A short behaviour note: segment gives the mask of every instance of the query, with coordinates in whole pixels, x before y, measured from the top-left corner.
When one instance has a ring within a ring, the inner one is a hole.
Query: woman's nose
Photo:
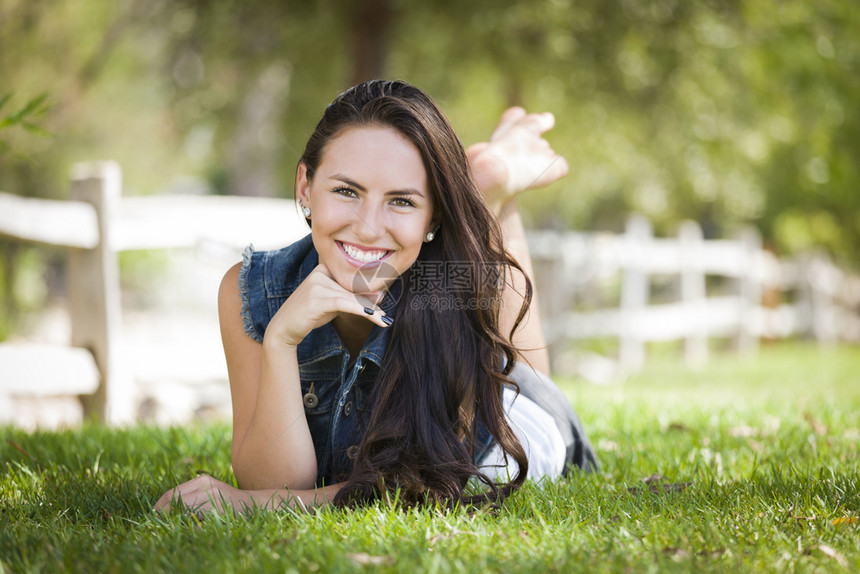
[[[383,206],[374,203],[370,201],[365,201],[356,215],[355,230],[357,238],[368,241],[377,239],[384,234],[384,219]]]

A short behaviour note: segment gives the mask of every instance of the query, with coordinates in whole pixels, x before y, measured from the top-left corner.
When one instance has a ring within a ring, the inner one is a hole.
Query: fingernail
[[[364,312],[368,315],[372,315],[374,314],[374,310],[373,309],[368,307],[364,307]]]
[[[394,319],[386,315],[385,315],[381,317],[381,320],[387,325],[392,325],[394,321]]]

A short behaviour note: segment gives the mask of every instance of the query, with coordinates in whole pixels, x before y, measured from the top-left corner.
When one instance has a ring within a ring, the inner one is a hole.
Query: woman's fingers
[[[511,107],[504,111],[497,126],[494,130],[491,136],[491,140],[497,139],[504,136],[516,123],[527,115],[526,111],[521,107]]]
[[[388,327],[393,321],[378,306],[366,297],[358,294],[351,293],[339,287],[328,299],[321,299],[317,302],[321,305],[322,312],[327,314],[334,311],[334,315],[341,314],[351,314],[366,318],[376,324],[382,327]]]
[[[517,107],[513,107],[505,111],[502,116],[499,123],[491,136],[490,141],[497,141],[509,136],[515,130],[522,129],[530,133],[534,136],[538,136],[552,129],[555,124],[555,116],[550,112],[528,114],[523,108]]]
[[[393,322],[378,305],[382,298],[382,292],[375,292],[360,294],[353,293],[342,287],[333,277],[329,269],[322,262],[307,277],[284,303],[269,325],[267,333],[271,330],[274,336],[280,336],[284,342],[295,346],[314,329],[328,323],[340,314],[350,314],[363,317],[382,327],[388,326]]]
[[[161,496],[155,505],[154,510],[167,513],[174,504],[180,504],[188,508],[194,510],[193,506],[196,495],[200,489],[200,475],[190,481],[185,482],[166,492]]]
[[[154,510],[158,512],[169,513],[173,505],[181,505],[192,509],[194,497],[193,492],[197,488],[188,484],[184,483],[163,494],[154,506]]]
[[[232,507],[232,501],[229,496],[232,487],[207,475],[202,475],[179,485],[163,494],[154,506],[154,511],[168,513],[174,504],[180,504],[187,509],[198,514],[210,512],[214,510],[221,511],[228,507]]]
[[[323,282],[327,287],[336,293],[344,297],[347,303],[353,301],[357,302],[357,305],[348,305],[336,307],[342,312],[351,313],[371,317],[378,317],[385,316],[385,312],[378,306],[384,297],[384,293],[380,290],[364,293],[354,293],[344,288],[335,280],[325,264],[320,263],[314,271],[324,276],[328,280]],[[387,326],[387,322],[373,321],[382,326]]]
[[[385,293],[380,290],[369,292],[359,292],[357,293],[344,288],[340,284],[336,282],[332,274],[328,268],[324,263],[319,263],[312,273],[316,272],[324,276],[330,280],[330,284],[336,288],[339,288],[345,292],[356,296],[362,298],[362,300],[374,306],[378,306],[384,297]]]
[[[542,134],[552,129],[555,125],[555,116],[550,112],[546,112],[542,113],[530,114],[522,119],[521,123],[524,128],[533,130],[540,134]]]
[[[158,512],[162,512],[166,513],[170,511],[171,502],[176,498],[177,489],[174,488],[164,493],[159,499],[154,506],[154,510]]]

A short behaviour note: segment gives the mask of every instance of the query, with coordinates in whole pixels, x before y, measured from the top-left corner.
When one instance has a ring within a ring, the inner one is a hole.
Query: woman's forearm
[[[268,489],[241,491],[234,496],[233,506],[236,511],[245,511],[256,508],[267,510],[281,510],[289,508],[306,508],[331,504],[335,496],[340,489],[343,483],[339,483],[322,487],[307,489]]]
[[[315,453],[303,406],[296,348],[277,343],[267,338],[264,342],[259,386],[254,411],[248,428],[234,458],[234,471],[242,489],[288,488],[311,488],[316,481],[317,466]]]

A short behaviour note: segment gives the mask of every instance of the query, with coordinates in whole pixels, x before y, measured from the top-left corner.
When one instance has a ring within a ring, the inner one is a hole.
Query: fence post
[[[702,265],[702,255],[703,235],[701,227],[695,222],[687,220],[680,225],[678,238],[680,244],[681,266],[681,298],[686,310],[689,323],[688,332],[685,338],[684,348],[685,360],[689,366],[702,366],[708,359],[708,330],[702,315],[706,301],[706,292],[705,277]]]
[[[819,251],[812,254],[805,280],[809,282],[811,294],[811,326],[814,337],[821,345],[831,345],[839,339],[838,315],[839,310],[834,300],[839,288],[840,272],[831,264],[829,257],[823,252]]]
[[[620,303],[621,321],[621,329],[619,355],[619,361],[623,369],[636,371],[644,365],[645,357],[645,345],[639,330],[639,318],[649,299],[649,278],[642,264],[643,259],[642,255],[646,250],[652,236],[651,224],[647,218],[639,214],[633,214],[627,220],[623,242],[624,248],[621,299]]]
[[[743,254],[746,270],[738,279],[738,294],[740,303],[738,332],[736,342],[738,351],[757,352],[759,345],[758,333],[755,328],[755,316],[762,303],[762,279],[763,269],[761,269],[762,253],[762,242],[761,237],[757,229],[753,227],[746,227],[741,231],[739,239],[744,245]]]
[[[90,349],[100,373],[99,388],[94,394],[80,396],[85,417],[94,417],[104,423],[120,423],[132,420],[131,387],[122,373],[118,352],[121,341],[120,300],[117,253],[111,249],[110,240],[112,216],[121,195],[121,170],[116,162],[96,162],[74,165],[72,170],[71,199],[92,204],[97,214],[99,241],[93,249],[71,248],[68,275],[69,310],[71,319],[71,346]]]
[[[843,323],[840,335],[845,341],[854,342],[860,341],[860,276],[845,272],[843,276],[842,283],[839,291],[841,295],[844,308]]]

